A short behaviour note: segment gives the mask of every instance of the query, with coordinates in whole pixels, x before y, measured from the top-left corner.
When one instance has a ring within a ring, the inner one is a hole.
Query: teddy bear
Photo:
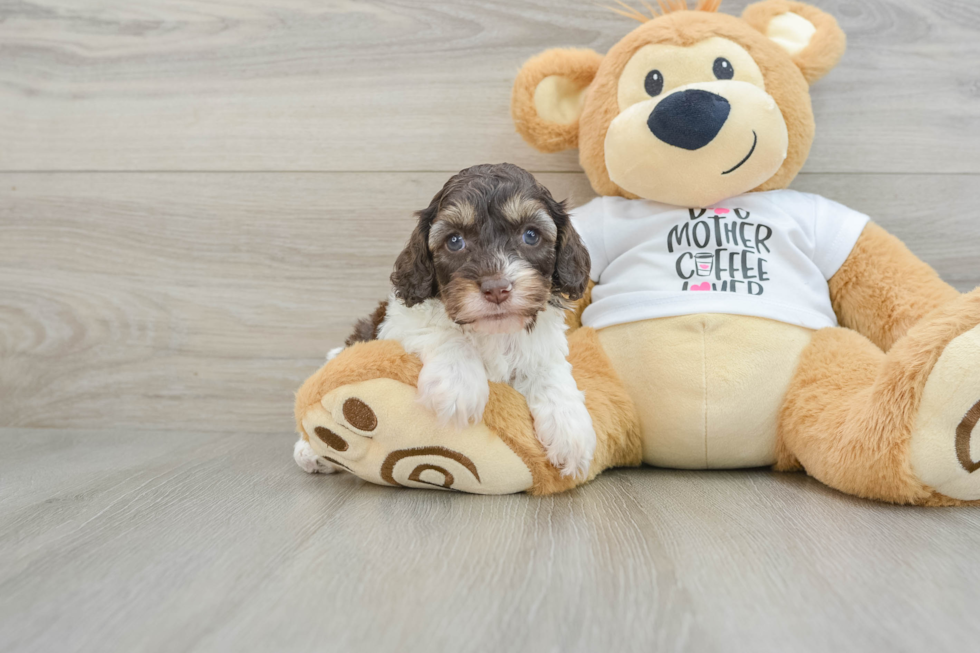
[[[735,17],[719,12],[720,0],[701,0],[690,10],[683,0],[665,0],[648,16],[623,4],[620,12],[641,22],[604,55],[589,50],[551,49],[525,62],[513,86],[512,114],[517,130],[531,146],[549,153],[578,147],[580,163],[598,197],[571,214],[593,260],[589,290],[569,316],[569,360],[596,429],[597,447],[587,478],[561,476],[537,442],[524,398],[507,385],[493,384],[482,422],[462,430],[443,424],[414,401],[420,362],[391,340],[360,343],[341,352],[306,381],[295,396],[296,429],[315,457],[376,484],[490,494],[524,492],[541,495],[570,490],[612,467],[647,465],[686,469],[770,467],[779,471],[801,471],[843,493],[896,504],[957,505],[980,501],[980,438],[972,438],[980,405],[980,292],[959,293],[870,218],[825,198],[787,189],[806,159],[816,131],[808,88],[836,65],[845,49],[845,36],[833,17],[809,4],[788,0],[762,0]]]

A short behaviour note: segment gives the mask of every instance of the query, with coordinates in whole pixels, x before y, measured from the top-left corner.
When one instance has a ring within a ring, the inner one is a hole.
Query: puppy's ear
[[[552,201],[548,205],[558,229],[556,247],[556,260],[553,278],[553,289],[567,296],[574,301],[582,297],[588,285],[591,265],[591,260],[587,248],[573,227],[563,202]]]
[[[410,237],[409,242],[397,258],[390,279],[396,296],[410,307],[433,297],[437,294],[436,272],[432,256],[428,246],[429,229],[438,211],[442,192],[433,199],[429,207],[418,213],[418,222]]]

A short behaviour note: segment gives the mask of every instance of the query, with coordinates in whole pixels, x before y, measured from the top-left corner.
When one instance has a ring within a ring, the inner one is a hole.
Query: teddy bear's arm
[[[886,352],[913,325],[935,309],[955,299],[960,294],[941,279],[931,267],[919,259],[898,239],[874,223],[868,223],[845,262],[829,281],[829,287],[832,305],[841,326],[856,330]]]

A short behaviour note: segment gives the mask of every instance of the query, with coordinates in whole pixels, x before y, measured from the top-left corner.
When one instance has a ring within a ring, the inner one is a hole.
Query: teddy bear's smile
[[[752,156],[755,151],[758,144],[758,136],[757,132],[753,129],[753,143],[751,148],[748,154],[737,164],[732,168],[722,173],[722,175],[727,175],[733,172],[743,166]]]

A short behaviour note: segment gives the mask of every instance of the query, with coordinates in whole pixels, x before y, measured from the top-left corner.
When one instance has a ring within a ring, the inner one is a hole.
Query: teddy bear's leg
[[[972,438],[973,428],[980,416],[980,302],[978,290],[958,298],[930,314],[894,344],[887,354],[856,332],[840,328],[818,330],[802,357],[780,413],[777,469],[803,468],[811,475],[830,486],[851,494],[890,502],[926,505],[953,505],[980,499],[980,452],[980,437]]]
[[[536,494],[552,494],[581,484],[584,480],[561,476],[559,470],[549,464],[544,449],[536,439],[525,399],[510,386],[492,383],[483,422],[460,430],[445,424],[416,402],[416,385],[421,363],[391,340],[356,344],[337,355],[303,384],[296,396],[296,418],[301,440],[318,458],[381,486],[432,487],[490,494],[526,491]],[[593,478],[607,467],[640,464],[638,423],[633,405],[591,329],[580,329],[569,336],[571,362],[578,387],[583,390],[597,436],[597,447],[588,478]]]

